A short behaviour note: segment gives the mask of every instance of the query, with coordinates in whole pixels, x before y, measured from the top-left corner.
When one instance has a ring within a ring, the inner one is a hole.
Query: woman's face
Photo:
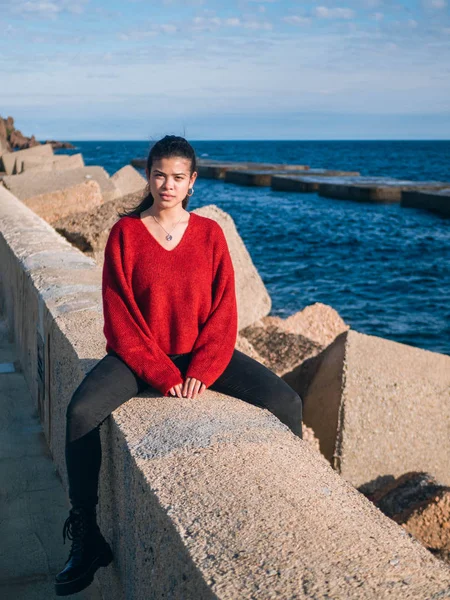
[[[190,159],[179,157],[171,157],[153,161],[151,172],[146,174],[149,181],[150,191],[155,203],[162,208],[174,206],[182,202],[185,198],[189,189],[193,186],[197,176],[196,171],[190,177]]]

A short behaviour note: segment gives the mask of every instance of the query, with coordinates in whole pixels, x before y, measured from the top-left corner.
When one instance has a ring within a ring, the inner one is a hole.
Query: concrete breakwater
[[[230,216],[212,204],[195,211],[218,222],[224,230],[235,267],[239,313],[238,347],[282,376],[304,399],[304,440],[299,440],[268,411],[208,390],[201,403],[142,393],[112,413],[102,432],[103,456],[100,497],[101,525],[115,552],[115,564],[97,575],[105,597],[141,599],[171,597],[187,600],[201,598],[323,598],[416,598],[445,597],[449,592],[450,570],[389,517],[385,516],[357,487],[372,492],[410,470],[430,472],[441,484],[438,492],[444,497],[448,480],[450,357],[359,333],[349,328],[331,307],[312,305],[285,319],[270,317],[271,299]],[[65,485],[64,446],[65,406],[82,377],[104,354],[101,306],[101,267],[62,237],[46,220],[47,213],[37,215],[38,200],[26,206],[32,195],[22,199],[0,186],[0,307],[19,346],[21,364],[44,426],[46,438]],[[109,187],[87,178],[103,196],[85,211],[66,215],[53,223],[88,221],[95,227],[106,213],[111,221],[84,234],[101,249],[117,207],[126,203],[127,191],[146,182],[128,166],[109,179],[116,192],[107,200]],[[52,194],[56,214],[58,193],[65,190],[64,203],[70,202],[70,189],[78,184],[73,175],[58,178],[60,190],[52,188],[54,173],[48,172],[48,188],[41,181],[38,196]],[[93,174],[87,170],[76,177]]]
[[[403,207],[410,207],[423,209],[445,216],[450,216],[450,182],[401,180],[389,177],[378,177],[362,176],[356,171],[343,171],[311,168],[307,165],[258,163],[205,160],[199,159],[198,164],[199,177],[223,180],[227,183],[251,186],[270,186],[273,190],[306,193],[315,192],[322,196],[331,198],[374,203],[399,203]],[[131,164],[139,168],[145,168],[146,161],[142,159],[133,159]]]

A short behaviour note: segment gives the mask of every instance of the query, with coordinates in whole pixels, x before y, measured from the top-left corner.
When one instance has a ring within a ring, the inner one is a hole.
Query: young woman
[[[148,193],[136,208],[119,214],[120,219],[112,226],[106,246],[102,285],[106,354],[85,377],[73,394],[66,413],[66,462],[69,484],[69,496],[72,507],[63,529],[63,538],[72,539],[72,547],[65,567],[55,578],[56,595],[70,595],[90,585],[97,569],[110,563],[113,557],[110,546],[103,537],[96,522],[98,483],[101,460],[100,425],[116,408],[142,391],[158,391],[163,395],[197,399],[208,388],[266,408],[274,414],[298,436],[302,438],[302,399],[286,382],[260,363],[234,348],[237,338],[237,311],[234,270],[223,230],[215,220],[185,210],[197,176],[195,151],[183,137],[166,136],[151,147],[147,163]]]

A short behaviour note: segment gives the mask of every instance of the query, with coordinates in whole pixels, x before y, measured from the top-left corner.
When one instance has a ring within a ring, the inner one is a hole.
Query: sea
[[[450,355],[450,219],[418,209],[402,208],[397,204],[373,204],[319,197],[316,193],[279,192],[263,187],[250,187],[198,178],[187,211],[214,203],[230,215],[272,299],[271,315],[285,318],[316,302],[332,306],[352,329],[432,351]],[[290,164],[306,164],[313,168],[359,171],[361,175],[391,177],[416,181],[441,181],[450,182],[450,141],[190,141],[198,158]],[[138,141],[73,141],[76,150],[60,150],[56,152],[70,154],[82,152],[86,165],[101,165],[110,175],[135,158],[146,158],[152,142]]]

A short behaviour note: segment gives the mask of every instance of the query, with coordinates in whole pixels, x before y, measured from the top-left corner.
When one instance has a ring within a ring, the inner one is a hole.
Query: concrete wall
[[[270,412],[237,399],[208,391],[198,400],[164,398],[148,392],[128,401],[108,418],[101,430],[103,454],[100,494],[100,526],[112,545],[115,559],[110,567],[97,571],[105,599],[115,600],[183,599],[308,598],[360,599],[445,597],[449,589],[449,570],[334,471],[324,457],[297,437]],[[21,352],[23,370],[40,413],[54,460],[66,486],[64,455],[65,410],[72,393],[90,368],[104,355],[99,268],[6,190],[0,187],[0,301]]]

